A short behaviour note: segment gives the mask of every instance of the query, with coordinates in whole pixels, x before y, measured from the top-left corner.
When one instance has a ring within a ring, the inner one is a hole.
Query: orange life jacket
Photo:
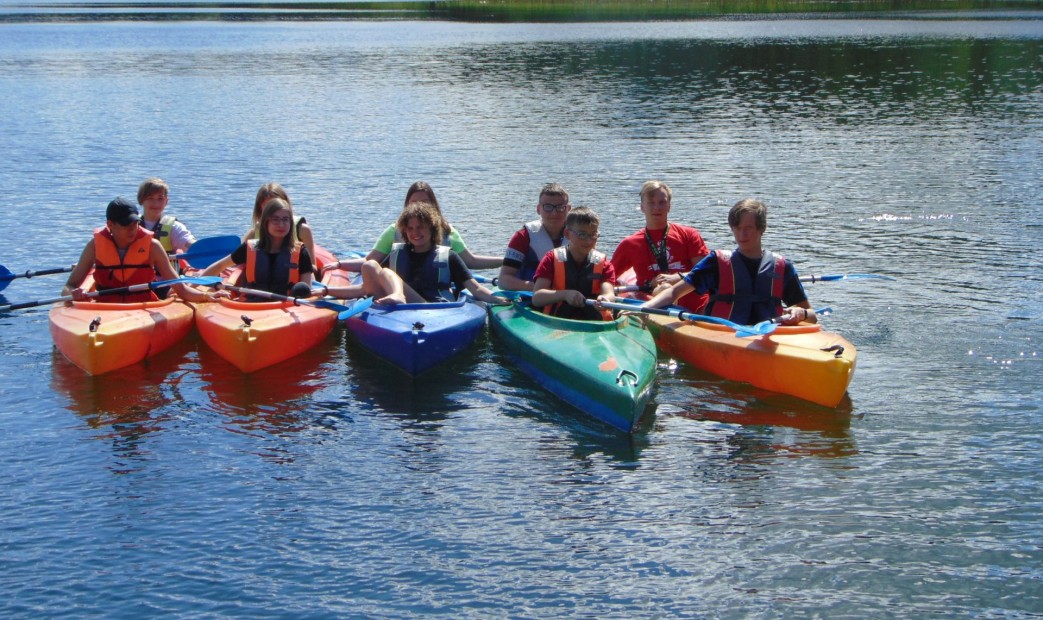
[[[111,232],[105,226],[94,230],[95,264],[93,274],[97,291],[149,283],[155,280],[155,271],[151,263],[151,244],[154,236],[151,232],[139,227],[136,237],[121,257]],[[140,292],[117,295],[103,295],[100,301],[132,303],[158,300],[156,294],[150,290]]]
[[[568,247],[562,246],[554,249],[552,254],[554,262],[554,275],[551,286],[555,290],[579,290],[589,299],[596,298],[601,292],[601,287],[606,261],[606,255],[596,250],[592,250],[585,265],[579,269],[578,280],[572,287],[567,284],[567,271],[568,263],[572,262],[567,253]],[[543,313],[559,316],[565,311],[565,301],[543,306]],[[599,312],[601,320],[612,320],[611,312],[606,309]]]

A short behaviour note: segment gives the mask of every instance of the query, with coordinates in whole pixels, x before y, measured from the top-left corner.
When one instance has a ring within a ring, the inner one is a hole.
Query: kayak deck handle
[[[89,327],[89,333],[95,333],[100,325],[102,320],[100,316],[97,316],[90,322]]]
[[[827,352],[835,352],[834,357],[837,358],[841,358],[844,352],[844,346],[837,344],[839,345],[833,345],[829,347],[821,349],[822,351]]]
[[[423,322],[417,321],[412,326],[413,331],[419,331],[423,330],[425,326]]]
[[[244,314],[240,317],[246,327],[250,327],[252,324],[252,319],[248,316]]]
[[[616,379],[616,384],[622,384],[626,380],[629,385],[633,386],[637,384],[639,379],[637,374],[631,371],[625,369],[621,370]]]

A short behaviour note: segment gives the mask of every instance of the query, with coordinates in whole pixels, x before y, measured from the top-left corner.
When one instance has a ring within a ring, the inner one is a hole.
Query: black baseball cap
[[[138,208],[134,203],[123,197],[117,197],[108,204],[106,214],[107,219],[123,226],[126,226],[132,223],[140,222],[141,218]]]

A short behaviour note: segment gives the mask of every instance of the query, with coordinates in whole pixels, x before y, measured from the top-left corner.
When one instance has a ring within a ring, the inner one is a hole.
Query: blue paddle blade
[[[0,265],[0,290],[5,289],[10,283],[14,279],[15,275],[9,270],[4,266]]]
[[[361,313],[373,305],[374,298],[371,296],[357,300],[349,309],[342,312],[338,315],[338,320],[345,320]]]
[[[185,260],[195,269],[204,269],[214,262],[232,253],[241,243],[241,239],[234,235],[226,235],[201,239],[197,241],[190,247],[189,251],[175,256],[181,260]]]

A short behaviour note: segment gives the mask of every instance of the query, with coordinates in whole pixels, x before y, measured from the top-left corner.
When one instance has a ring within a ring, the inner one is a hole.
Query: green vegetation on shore
[[[238,21],[288,20],[293,21],[391,19],[422,19],[471,22],[579,22],[677,20],[778,15],[870,17],[915,12],[921,17],[958,18],[958,13],[985,11],[974,16],[1004,18],[1004,11],[1043,11],[1043,0],[464,0],[373,2],[88,2],[36,5],[27,0],[23,3],[0,7],[0,22],[25,21],[98,21],[121,20],[162,21],[203,20]]]
[[[747,15],[794,14],[828,14],[870,16],[874,13],[886,13],[917,11],[938,12],[1026,9],[1030,10],[1043,8],[1043,1],[1037,0],[447,0],[430,3],[448,19],[466,21],[517,22],[521,21],[550,22],[566,21],[671,20]]]

